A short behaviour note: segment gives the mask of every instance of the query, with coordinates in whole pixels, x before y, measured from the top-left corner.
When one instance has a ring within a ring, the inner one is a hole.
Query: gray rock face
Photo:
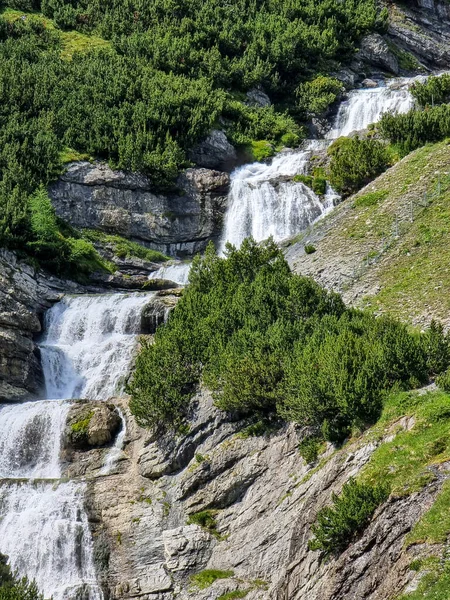
[[[189,159],[201,168],[230,170],[236,163],[237,159],[237,154],[235,148],[231,145],[223,131],[219,130],[213,130],[207,138],[190,152]]]
[[[448,69],[450,65],[450,5],[444,0],[417,0],[417,4],[411,3],[394,4],[390,5],[390,16],[388,32],[388,38],[401,49],[416,57],[419,63],[427,69],[435,70],[440,69]]]
[[[360,55],[363,59],[376,67],[386,70],[396,75],[399,73],[399,67],[397,58],[390,49],[387,43],[381,35],[376,33],[365,36],[361,42]]]
[[[410,562],[426,550],[416,548],[406,551],[404,545],[405,536],[432,504],[446,474],[410,497],[392,498],[381,507],[359,539],[338,557],[321,562],[319,553],[309,551],[307,545],[317,511],[330,502],[332,492],[338,493],[349,478],[357,474],[368,461],[380,442],[362,438],[337,453],[330,447],[321,458],[320,466],[305,464],[297,451],[302,432],[291,425],[261,437],[247,437],[237,434],[244,424],[231,419],[216,409],[209,393],[203,392],[197,396],[188,434],[182,437],[152,434],[137,427],[127,409],[125,401],[120,401],[128,423],[124,456],[111,476],[91,479],[88,484],[88,505],[96,544],[108,545],[109,565],[101,571],[103,584],[112,599],[215,600],[228,592],[245,591],[251,600],[388,600],[409,585],[414,574],[408,567]],[[189,578],[205,569],[227,571],[227,575],[204,590],[197,589]],[[216,523],[208,529],[188,521],[190,516],[206,509]],[[414,425],[407,420],[396,423],[396,427],[409,428]]]
[[[248,100],[248,104],[252,106],[265,107],[271,106],[271,101],[268,95],[260,88],[254,88],[248,91],[246,95]]]
[[[171,255],[188,256],[205,249],[208,241],[218,234],[225,207],[229,183],[229,174],[205,169],[189,169],[178,178],[180,194],[164,195],[153,192],[149,179],[141,175],[111,170],[106,164],[83,162],[69,164],[67,171],[49,190],[52,202],[58,215],[73,226],[81,228],[93,228],[139,241],[150,247]]]
[[[66,291],[76,291],[78,286],[35,271],[33,267],[18,259],[13,253],[2,250],[0,254],[0,402],[16,402],[41,394],[43,385],[43,379],[38,352],[32,338],[41,331],[39,316]]]

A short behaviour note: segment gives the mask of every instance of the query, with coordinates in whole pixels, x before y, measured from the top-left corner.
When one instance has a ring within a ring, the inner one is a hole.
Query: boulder
[[[189,156],[190,160],[198,166],[210,169],[231,168],[237,162],[237,154],[235,148],[231,145],[223,131],[219,130],[213,130],[208,137],[191,151]]]
[[[397,58],[389,47],[385,39],[380,34],[374,33],[364,37],[361,43],[360,56],[371,65],[390,72],[396,75],[399,73],[399,66]]]
[[[268,95],[260,88],[254,88],[248,91],[246,95],[248,100],[247,104],[251,106],[264,107],[271,106],[271,101]]]
[[[91,448],[97,448],[110,444],[121,427],[122,421],[114,405],[104,402],[90,402],[78,402],[73,404],[68,414],[64,435],[64,445],[65,449],[87,450]]]

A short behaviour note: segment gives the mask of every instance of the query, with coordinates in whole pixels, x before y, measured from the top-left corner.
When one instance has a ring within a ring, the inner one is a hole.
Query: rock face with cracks
[[[339,493],[344,483],[361,471],[381,442],[363,438],[337,451],[330,446],[317,465],[306,465],[297,449],[303,432],[291,424],[263,437],[247,437],[239,433],[245,424],[217,410],[209,393],[205,391],[197,394],[188,435],[153,434],[136,426],[123,399],[119,401],[127,421],[127,433],[122,456],[111,475],[89,479],[87,506],[93,530],[98,569],[105,591],[111,599],[180,600],[218,600],[232,592],[244,594],[251,600],[387,600],[413,583],[415,573],[409,569],[410,560],[427,552],[423,547],[404,548],[405,536],[433,503],[448,472],[412,496],[390,499],[378,509],[365,531],[340,555],[323,561],[319,552],[309,551],[307,546],[317,511],[330,502],[332,492]],[[214,572],[212,583],[203,588],[193,576]]]
[[[230,178],[227,173],[203,168],[188,169],[180,175],[176,183],[178,191],[164,194],[155,191],[149,178],[143,175],[113,170],[104,163],[75,162],[68,165],[66,172],[48,189],[56,214],[74,227],[94,229],[123,236],[170,255],[189,256],[205,249],[208,242],[219,234],[225,208]]]

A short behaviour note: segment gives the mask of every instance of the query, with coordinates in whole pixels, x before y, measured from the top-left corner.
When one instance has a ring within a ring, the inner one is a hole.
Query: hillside
[[[447,141],[438,144],[425,146],[409,155],[355,195],[347,199],[330,215],[318,223],[298,241],[292,240],[285,254],[296,272],[310,275],[327,287],[340,291],[345,299],[355,305],[369,308],[379,314],[392,314],[418,326],[425,326],[433,317],[450,325],[448,297],[444,292],[450,284],[448,261],[448,228],[450,213],[450,188],[449,181],[450,147]],[[306,256],[302,247],[311,243],[316,249],[315,253]]]

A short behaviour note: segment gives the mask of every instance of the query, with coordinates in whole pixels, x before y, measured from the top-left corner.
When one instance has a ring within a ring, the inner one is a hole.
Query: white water
[[[122,412],[118,407],[117,410],[122,422],[122,427],[118,435],[117,435],[115,443],[108,453],[105,460],[104,464],[100,472],[101,475],[106,475],[110,473],[113,467],[121,455],[124,441],[126,433],[126,421]]]
[[[40,346],[48,399],[71,398],[106,399],[118,392],[129,369],[136,343],[136,337],[140,330],[142,309],[151,296],[147,294],[115,294],[100,296],[84,296],[66,297],[47,312],[45,320],[46,335]]]
[[[181,285],[187,285],[188,281],[191,263],[173,263],[166,266],[162,266],[156,271],[150,274],[149,279],[151,280],[158,279],[162,279],[170,281],[177,283]]]
[[[395,113],[406,113],[414,107],[414,100],[409,90],[410,84],[424,77],[411,79],[394,79],[386,85],[375,88],[355,90],[349,93],[347,100],[341,103],[335,123],[327,138],[331,140],[343,136],[347,136],[355,131],[362,131],[372,124],[379,122],[384,112]]]
[[[60,477],[59,457],[61,441],[61,435],[69,408],[69,403],[43,401],[45,402],[31,402],[20,405],[9,405],[0,407],[0,478],[56,478]]]
[[[0,485],[0,551],[10,557],[10,567],[35,580],[44,597],[59,600],[86,598],[90,600],[101,600],[102,594],[97,585],[93,559],[92,542],[87,517],[83,509],[84,484],[69,483],[52,486],[48,483],[23,482]]]
[[[103,594],[97,583],[93,557],[93,545],[84,504],[85,484],[78,482],[56,484],[62,473],[59,458],[62,434],[71,402],[63,400],[82,396],[91,399],[106,399],[115,393],[129,370],[141,324],[141,313],[152,294],[116,294],[110,295],[67,297],[48,311],[45,321],[45,337],[40,347],[48,397],[57,399],[0,407],[0,523],[0,552],[9,556],[11,567],[36,582],[46,598],[52,596],[54,600],[102,600]],[[103,471],[108,473],[121,453],[125,433],[124,426],[105,460]]]
[[[298,233],[332,209],[336,195],[331,189],[322,200],[308,187],[302,183],[291,181],[296,174],[304,174],[313,151],[320,142],[311,141],[305,150],[281,153],[272,160],[271,164],[255,163],[241,167],[232,174],[228,205],[222,237],[219,249],[223,253],[227,241],[239,248],[244,239],[251,236],[257,241],[262,241],[272,236],[275,241],[280,241]]]

